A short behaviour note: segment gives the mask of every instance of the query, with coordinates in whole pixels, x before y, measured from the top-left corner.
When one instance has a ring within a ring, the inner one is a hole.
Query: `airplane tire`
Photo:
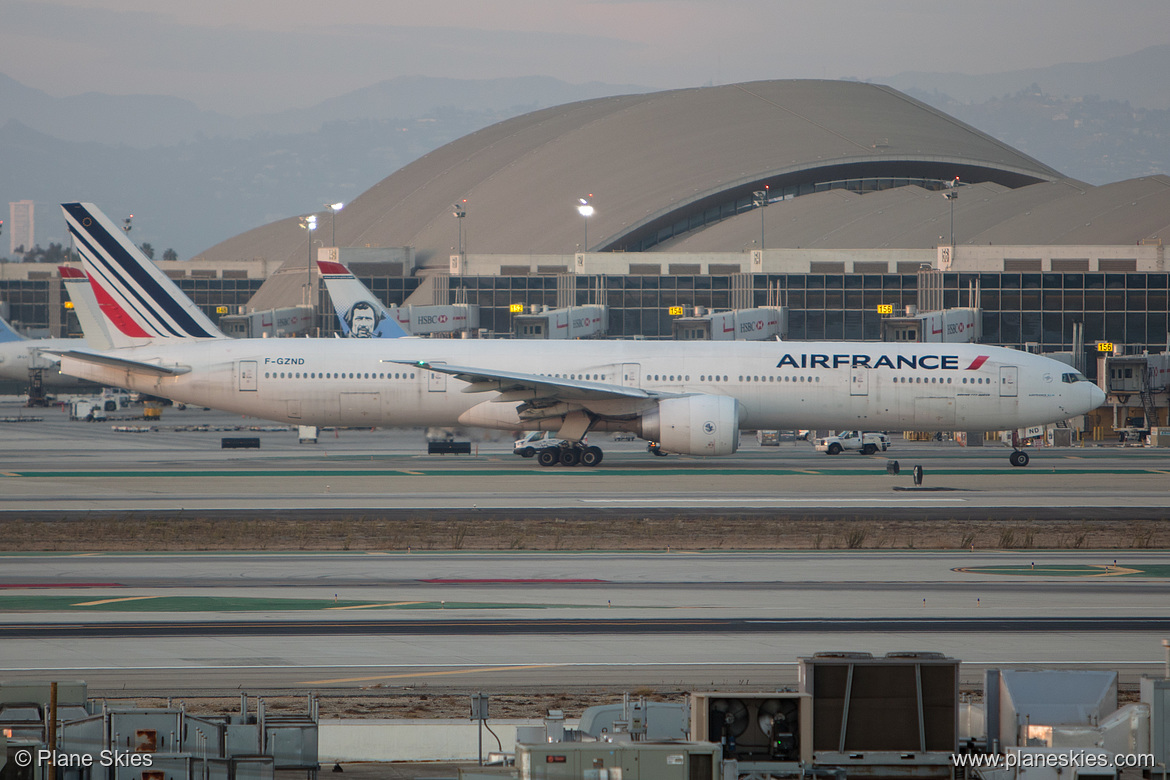
[[[1023,451],[1016,450],[1010,455],[1009,460],[1012,466],[1017,467],[1022,467],[1027,466],[1030,457]]]
[[[831,443],[827,450],[827,454],[833,456],[841,453],[842,449],[840,445],[836,443]]]
[[[538,462],[541,466],[546,467],[554,466],[561,461],[561,454],[558,447],[547,447],[540,450],[537,456]]]
[[[567,467],[578,466],[581,462],[581,449],[577,447],[564,448],[560,455],[560,460],[561,464]]]
[[[594,467],[600,464],[603,458],[603,452],[600,447],[592,446],[587,446],[581,453],[581,465],[588,467]]]

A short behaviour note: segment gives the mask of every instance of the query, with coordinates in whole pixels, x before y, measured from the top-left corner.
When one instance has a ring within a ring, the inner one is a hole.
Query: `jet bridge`
[[[959,308],[926,312],[919,312],[915,306],[908,306],[905,316],[898,317],[890,316],[884,317],[881,322],[881,337],[883,341],[901,343],[975,343],[981,340],[982,311],[977,308]]]
[[[1170,400],[1170,351],[1159,354],[1107,354],[1101,357],[1098,372],[1113,410],[1113,429],[1120,433],[1143,435],[1152,428],[1162,426],[1167,416],[1165,410]]]
[[[675,316],[671,323],[672,337],[677,340],[766,340],[787,337],[787,307],[765,307],[716,312],[711,312],[701,307],[696,307],[691,315]]]
[[[552,308],[542,305],[532,305],[524,310],[514,313],[512,324],[513,337],[524,339],[563,339],[596,338],[606,335],[608,321],[608,311],[606,306],[595,305],[572,306],[560,308]]]

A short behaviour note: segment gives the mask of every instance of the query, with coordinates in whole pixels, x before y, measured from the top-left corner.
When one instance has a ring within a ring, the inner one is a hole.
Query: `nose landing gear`
[[[1011,436],[1011,444],[1013,451],[1009,458],[1010,464],[1014,467],[1023,467],[1027,465],[1029,461],[1029,456],[1020,447],[1020,438],[1018,430],[1013,430]]]

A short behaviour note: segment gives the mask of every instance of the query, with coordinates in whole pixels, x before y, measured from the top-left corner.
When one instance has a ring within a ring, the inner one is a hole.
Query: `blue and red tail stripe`
[[[62,203],[70,233],[87,269],[103,310],[108,315],[113,307],[119,307],[124,315],[121,322],[114,322],[126,336],[157,338],[217,338],[223,335],[160,270],[151,263],[100,210],[88,203]],[[137,324],[136,328],[127,325],[127,318]]]

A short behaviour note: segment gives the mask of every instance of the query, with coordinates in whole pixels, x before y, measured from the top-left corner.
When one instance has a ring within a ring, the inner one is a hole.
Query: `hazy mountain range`
[[[275,219],[319,209],[327,202],[347,201],[412,160],[452,140],[503,119],[543,107],[609,95],[651,91],[651,87],[595,83],[571,84],[547,77],[483,80],[404,77],[324,100],[310,107],[265,115],[234,117],[200,110],[190,102],[167,96],[87,94],[57,99],[0,74],[0,204],[29,198],[37,203],[37,244],[63,240],[65,227],[54,204],[71,199],[92,200],[115,219],[134,213],[134,238],[186,258],[230,236]],[[982,76],[908,72],[873,82],[888,83],[1008,143],[1075,178],[1098,184],[1170,170],[1170,84],[1157,76],[1170,71],[1170,46],[1156,46],[1125,58]],[[0,242],[0,257],[8,253],[7,234]]]
[[[907,72],[883,79],[864,79],[886,84],[902,91],[935,92],[945,94],[958,103],[981,103],[988,100],[1014,94],[1036,83],[1045,93],[1057,98],[1090,96],[1127,103],[1144,109],[1170,109],[1170,87],[1163,76],[1170,65],[1170,44],[1146,48],[1133,54],[1090,63],[1066,63],[1047,67],[981,75],[933,72]]]

